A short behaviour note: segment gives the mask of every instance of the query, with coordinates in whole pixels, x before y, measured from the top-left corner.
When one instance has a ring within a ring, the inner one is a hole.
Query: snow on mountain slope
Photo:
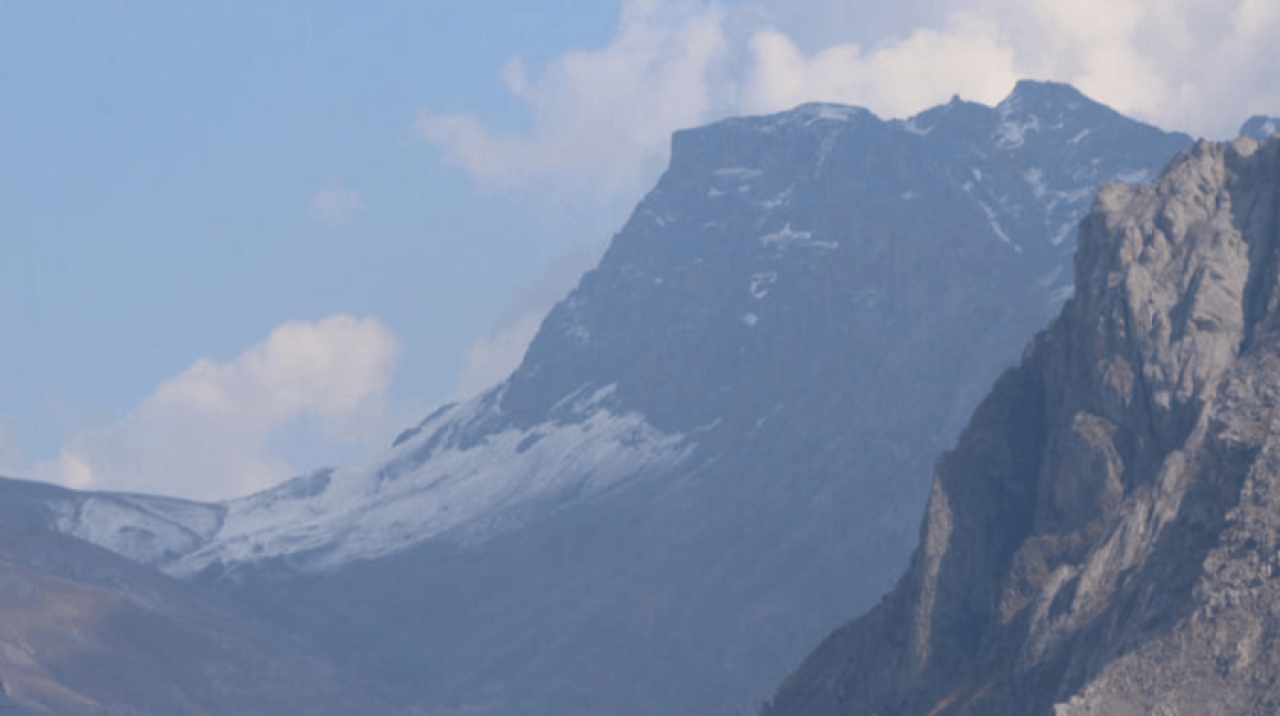
[[[204,544],[217,534],[227,511],[222,507],[140,495],[102,495],[90,494],[77,499],[60,502],[57,509],[55,528],[62,532],[85,540],[145,564],[163,564]]]
[[[49,529],[82,539],[143,564],[161,566],[207,543],[217,533],[226,512],[226,507],[157,496],[75,491],[43,483],[0,478],[0,522],[10,529]]]
[[[613,414],[606,406],[612,388],[604,388],[573,403],[572,410],[581,420],[570,423],[549,422],[526,429],[509,427],[470,445],[428,429],[404,440],[370,466],[324,471],[225,505],[225,517],[203,547],[164,567],[171,574],[187,577],[214,563],[234,564],[288,556],[293,568],[321,569],[353,560],[377,558],[422,540],[446,534],[459,542],[474,543],[520,525],[520,510],[534,504],[552,504],[565,493],[580,498],[605,489],[618,480],[638,477],[649,471],[670,470],[688,456],[697,444],[684,436],[660,433],[636,414]],[[500,390],[438,413],[434,422],[442,430],[467,422],[496,401]]]

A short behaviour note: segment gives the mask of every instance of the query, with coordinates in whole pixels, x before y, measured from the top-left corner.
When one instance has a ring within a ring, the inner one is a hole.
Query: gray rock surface
[[[919,543],[907,573],[878,607],[830,636],[783,685],[764,712],[770,716],[980,714],[993,716],[1260,715],[1280,711],[1277,556],[1280,552],[1280,253],[1280,140],[1260,145],[1247,136],[1229,145],[1200,142],[1157,180],[1143,186],[1105,185],[1082,229],[1075,269],[1077,292],[1050,328],[1031,342],[1020,366],[1004,375],[974,415],[956,448],[940,458]]]

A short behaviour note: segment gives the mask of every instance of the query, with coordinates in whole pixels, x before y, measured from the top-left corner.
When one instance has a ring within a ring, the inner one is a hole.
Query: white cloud
[[[502,72],[506,88],[527,106],[532,126],[525,134],[493,131],[475,114],[444,114],[422,110],[415,126],[422,136],[439,147],[450,161],[464,168],[476,182],[504,189],[543,181],[547,176],[602,197],[635,189],[655,159],[666,155],[672,129],[699,124],[715,103],[710,74],[727,51],[722,8],[690,0],[630,0],[623,3],[620,23],[610,43],[601,50],[571,50],[554,59],[536,79],[530,80],[518,58],[508,62]]]
[[[261,342],[226,363],[203,360],[163,383],[122,421],[110,427],[80,432],[69,439],[55,459],[35,465],[31,476],[75,488],[147,492],[200,499],[217,499],[243,495],[269,486],[298,473],[296,469],[271,454],[266,444],[273,433],[302,415],[339,425],[355,416],[370,415],[390,382],[397,351],[395,339],[378,320],[338,315],[316,322],[290,322],[277,327]]]
[[[346,187],[339,181],[334,179],[318,190],[312,198],[307,210],[310,216],[331,226],[336,226],[349,220],[354,214],[367,208],[360,192]]]
[[[604,248],[599,242],[582,241],[572,246],[553,258],[538,277],[516,294],[510,306],[499,319],[496,327],[485,336],[468,347],[463,356],[463,363],[455,382],[455,390],[451,400],[462,400],[476,395],[504,380],[517,368],[548,311],[575,287],[583,273],[597,264]]]
[[[1172,129],[1226,139],[1250,113],[1280,113],[1280,83],[1274,82],[1274,38],[1280,37],[1280,4],[1270,0],[920,0],[888,6],[868,0],[765,0],[729,8],[696,0],[623,0],[620,24],[604,49],[566,51],[532,80],[517,57],[501,68],[505,87],[529,110],[529,130],[500,133],[479,115],[420,112],[415,128],[485,187],[559,189],[566,195],[635,197],[666,160],[671,131],[728,115],[783,110],[803,102],[825,100],[861,105],[885,117],[906,117],[955,95],[994,104],[1022,77],[1065,81],[1119,110]],[[868,39],[869,27],[887,34]]]
[[[1280,84],[1274,83],[1273,44],[1280,31],[1280,5],[1270,0],[956,0],[929,2],[909,4],[917,29],[898,38],[881,38],[873,52],[852,55],[844,45],[843,63],[832,60],[841,46],[812,48],[799,56],[802,68],[826,70],[822,77],[802,84],[814,94],[831,91],[832,86],[855,88],[846,99],[888,116],[905,116],[941,99],[938,89],[926,86],[938,79],[966,98],[990,102],[997,98],[994,88],[1014,76],[1065,81],[1114,108],[1171,129],[1218,138],[1229,138],[1249,114],[1280,111]],[[766,57],[757,52],[749,75],[766,76],[797,62],[782,51]],[[870,64],[889,81],[859,84]],[[848,2],[809,0],[810,12],[822,5],[833,13]],[[937,76],[910,70],[913,64],[933,66]],[[889,92],[882,85],[906,83]]]
[[[518,367],[529,344],[535,335],[542,321],[543,313],[531,312],[523,315],[513,324],[495,331],[468,347],[464,355],[464,364],[458,376],[453,400],[463,400],[474,396],[504,380]]]
[[[768,30],[754,33],[749,42],[753,61],[748,71],[739,109],[754,113],[781,111],[805,102],[823,101],[862,105],[887,116],[907,116],[956,94],[993,104],[1006,95],[1016,81],[1013,50],[1000,42],[997,25],[968,14],[955,14],[945,32],[921,28],[898,41],[867,53],[854,44],[837,44],[807,57],[784,33]]]

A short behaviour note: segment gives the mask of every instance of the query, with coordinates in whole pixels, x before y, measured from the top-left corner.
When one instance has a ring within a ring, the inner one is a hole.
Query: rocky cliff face
[[[1005,374],[974,415],[957,447],[939,460],[918,547],[906,574],[879,607],[833,634],[784,684],[765,712],[771,716],[972,714],[1020,716],[1272,714],[1280,710],[1280,557],[1280,142],[1243,138],[1230,145],[1200,142],[1150,185],[1106,184],[1081,228],[1075,271],[1077,292],[1056,321],[1030,344],[1020,367]]]

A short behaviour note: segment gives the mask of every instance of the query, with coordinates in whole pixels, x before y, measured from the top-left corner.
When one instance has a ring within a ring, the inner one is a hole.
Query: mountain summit
[[[1031,343],[1020,367],[1005,374],[974,415],[957,447],[939,460],[919,545],[905,576],[879,607],[833,634],[783,686],[766,713],[772,716],[873,715],[1085,716],[1089,714],[1271,714],[1280,711],[1277,555],[1280,548],[1280,262],[1280,141],[1242,138],[1229,145],[1200,142],[1153,182],[1142,186],[1105,185],[1083,226],[1075,266],[1077,292],[1051,327]]]
[[[670,166],[615,238],[600,263],[546,318],[519,368],[502,384],[473,400],[443,408],[403,435],[373,464],[316,473],[242,500],[210,506],[110,495],[70,495],[57,506],[58,528],[157,567],[252,611],[335,660],[446,709],[485,714],[690,714],[752,709],[822,634],[873,605],[906,566],[927,494],[932,456],[953,442],[979,398],[1071,294],[1070,265],[1078,222],[1105,180],[1144,181],[1191,139],[1127,119],[1060,84],[1022,83],[995,108],[957,100],[905,120],[885,121],[860,108],[817,103],[770,116],[731,119],[674,134]]]
[[[1273,134],[1280,132],[1280,118],[1261,115],[1255,115],[1247,120],[1242,126],[1239,132],[1239,136],[1247,136],[1259,141],[1265,141]]]

